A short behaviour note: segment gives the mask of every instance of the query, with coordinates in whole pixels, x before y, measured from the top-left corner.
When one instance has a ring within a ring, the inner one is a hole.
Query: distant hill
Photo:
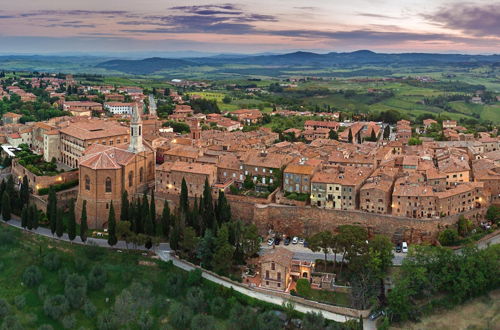
[[[100,63],[96,67],[102,68],[110,70],[133,74],[151,74],[162,70],[171,68],[173,67],[178,68],[199,65],[196,63],[191,61],[180,59],[174,59],[154,57],[140,60],[112,60]]]
[[[155,57],[139,60],[113,60],[100,63],[96,67],[133,74],[151,74],[159,71],[190,66],[210,66],[219,67],[232,64],[270,66],[284,68],[294,66],[302,66],[314,68],[344,66],[369,65],[391,65],[395,66],[404,65],[420,66],[433,65],[477,65],[481,63],[500,63],[500,55],[479,55],[445,54],[413,53],[391,54],[377,53],[367,50],[362,50],[353,52],[341,53],[333,52],[326,54],[321,54],[300,51],[286,54],[249,56],[227,56],[221,55],[217,56],[177,59]]]

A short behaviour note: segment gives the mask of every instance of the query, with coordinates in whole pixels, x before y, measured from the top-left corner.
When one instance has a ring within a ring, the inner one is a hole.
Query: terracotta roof
[[[118,169],[122,166],[127,164],[134,158],[135,154],[127,150],[129,144],[125,144],[117,146],[106,146],[98,144],[90,145],[85,152],[84,156],[81,157],[79,162],[80,166],[88,167],[94,169]]]
[[[61,133],[69,135],[77,138],[81,140],[86,140],[104,138],[114,136],[125,135],[129,135],[129,129],[114,121],[94,120],[85,120],[87,121],[82,121],[70,123],[67,127],[60,129]]]
[[[22,117],[22,115],[10,112],[8,112],[4,114],[3,117],[12,118],[18,118]]]
[[[284,248],[280,247],[277,247],[273,249],[269,249],[267,253],[260,257],[260,261],[261,263],[268,262],[274,262],[281,265],[286,267],[290,267],[294,252]]]
[[[296,164],[290,164],[285,168],[284,173],[289,173],[307,175],[312,175],[315,170],[315,166]]]

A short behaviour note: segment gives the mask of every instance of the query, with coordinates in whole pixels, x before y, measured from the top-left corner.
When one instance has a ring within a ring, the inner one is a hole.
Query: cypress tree
[[[39,225],[38,220],[38,211],[35,204],[31,204],[29,210],[29,215],[28,228],[29,230],[33,229],[37,229]]]
[[[14,183],[13,176],[11,175],[8,180],[6,190],[9,195],[11,212],[18,210],[19,202],[19,193],[16,191]]]
[[[182,212],[187,213],[189,209],[189,201],[188,190],[186,182],[184,178],[182,179],[181,188],[180,198],[179,207],[181,211]]]
[[[11,218],[11,204],[9,196],[7,191],[4,191],[2,198],[2,216],[4,221],[9,221]]]
[[[150,210],[150,216],[153,226],[153,232],[156,232],[156,222],[157,218],[156,211],[155,196],[154,191],[153,189],[151,193]]]
[[[144,232],[142,214],[142,209],[140,201],[140,199],[138,199],[137,201],[136,199],[135,212],[135,217],[136,229],[136,233],[142,233]]]
[[[383,137],[383,138],[387,140],[388,139],[390,138],[390,126],[388,125],[384,128]]]
[[[145,230],[149,231],[150,227],[149,229],[150,224],[148,223],[151,219],[149,214],[150,206],[148,202],[148,199],[146,194],[144,194],[143,197],[141,208],[142,228],[144,233],[149,235],[149,233]]]
[[[20,189],[20,196],[21,204],[24,208],[24,205],[27,205],[29,201],[29,185],[27,176],[25,175],[23,178],[23,180]]]
[[[2,206],[2,199],[1,197],[3,197],[3,193],[5,192],[6,188],[6,183],[4,179],[2,179],[2,181],[0,185],[0,210],[1,212]]]
[[[231,211],[230,206],[227,200],[223,191],[220,191],[219,193],[217,205],[218,215],[217,213],[218,219],[217,218],[219,227],[220,226],[224,223],[229,222],[231,219]]]
[[[115,214],[113,204],[111,200],[110,210],[109,208],[108,225],[108,243],[111,247],[112,246],[116,245],[117,241],[116,232],[116,227]]]
[[[25,204],[22,209],[21,216],[21,224],[22,228],[27,228],[28,216],[28,210]]]
[[[370,139],[371,141],[376,142],[377,140],[376,133],[375,135],[375,131],[373,128],[371,132]]]
[[[171,216],[169,206],[167,200],[165,200],[161,220],[161,235],[168,239],[169,235],[171,222]]]
[[[64,233],[64,226],[62,210],[61,209],[57,209],[56,214],[56,234],[58,237],[62,237]]]
[[[120,220],[123,221],[129,221],[131,218],[129,212],[130,210],[128,197],[128,193],[125,189],[122,194],[121,207]]]
[[[358,132],[357,137],[357,143],[360,144],[362,143],[361,135],[360,132]]]
[[[49,190],[49,192],[47,208],[47,215],[49,222],[50,227],[52,234],[54,234],[56,230],[57,212],[57,199],[54,187],[50,185]]]
[[[135,233],[137,233],[136,214],[135,201],[132,201],[129,205],[129,220],[131,224],[131,231]]]
[[[351,128],[349,128],[348,138],[348,142],[351,143],[353,142],[353,137]]]
[[[210,228],[216,231],[215,217],[214,213],[212,196],[211,192],[211,188],[209,185],[208,180],[206,177],[205,182],[203,194],[203,213],[201,213],[204,225],[204,229]]]
[[[87,220],[86,201],[85,199],[82,204],[82,211],[80,221],[80,237],[83,243],[84,242],[87,240],[87,233],[88,227]]]
[[[75,203],[74,199],[71,199],[69,208],[68,223],[68,237],[70,241],[74,240],[76,236],[76,229],[75,210]]]
[[[193,204],[193,208],[191,214],[189,226],[190,226],[195,229],[196,232],[198,236],[200,236],[199,219],[199,211],[198,200],[196,196]]]

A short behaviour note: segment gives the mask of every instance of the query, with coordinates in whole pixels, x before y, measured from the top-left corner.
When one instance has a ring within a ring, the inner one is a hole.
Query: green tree
[[[457,230],[452,228],[447,228],[439,234],[438,239],[442,246],[452,246],[456,244],[457,244],[459,237]]]
[[[116,227],[115,214],[113,204],[111,200],[110,206],[108,220],[108,243],[111,247],[112,246],[116,245],[117,241],[116,232]]]
[[[375,133],[375,131],[373,128],[371,131],[370,137],[370,141],[375,142],[377,141],[377,137]]]
[[[30,196],[28,179],[26,175],[23,178],[22,183],[20,189],[20,195],[21,205],[23,206],[28,204],[29,202],[29,198]]]
[[[130,220],[129,211],[129,206],[128,193],[125,189],[122,194],[121,205],[120,220],[123,221],[128,221]]]
[[[216,246],[215,236],[213,234],[212,230],[207,229],[204,236],[199,241],[196,252],[197,258],[200,259],[200,265],[205,268],[211,269],[213,256]]]
[[[500,221],[500,206],[495,205],[491,205],[488,209],[486,215],[486,219],[494,223],[498,224]],[[1,188],[0,190],[1,192]]]
[[[388,125],[386,125],[383,132],[383,139],[388,140],[390,137],[390,126]]]
[[[34,204],[30,204],[28,208],[28,217],[27,226],[28,230],[32,230],[34,228],[38,228],[38,213]]]
[[[458,223],[457,221],[458,232],[460,235],[460,236],[464,237],[468,236],[473,228],[473,224],[472,221],[466,218],[462,215],[459,218]]]
[[[358,226],[350,225],[343,225],[339,227],[339,233],[336,238],[338,246],[342,252],[342,257],[339,274],[341,273],[344,265],[344,260],[350,260],[358,255],[364,254],[367,247],[366,241],[368,237],[367,231],[363,228]]]
[[[156,207],[154,190],[151,191],[150,210],[150,216],[153,227],[153,234],[152,234],[153,236],[155,232],[156,234],[156,226],[157,218]]]
[[[362,143],[361,131],[360,133],[359,131],[356,135],[357,139],[357,143],[360,144]]]
[[[324,261],[325,273],[327,269],[327,256],[332,245],[334,239],[332,233],[329,231],[322,231],[312,236],[307,240],[309,243],[309,248],[314,252],[318,252],[320,251],[324,253]]]
[[[82,242],[86,242],[87,238],[87,232],[88,228],[87,219],[86,204],[86,200],[83,200],[82,207],[82,209],[80,221],[80,240],[81,238]]]
[[[242,251],[244,255],[245,260],[255,255],[259,252],[260,248],[260,236],[257,227],[253,224],[246,224],[243,228],[242,234],[241,245]]]
[[[56,234],[58,237],[62,237],[64,233],[64,219],[63,214],[61,209],[57,209],[56,216]]]
[[[253,190],[255,188],[255,184],[252,179],[250,175],[247,175],[244,180],[243,185],[244,189],[249,190]]]
[[[127,249],[128,249],[128,243],[132,241],[132,237],[136,234],[131,230],[131,223],[128,221],[121,221],[116,224],[116,235],[118,239],[125,241]]]
[[[28,218],[28,209],[26,204],[25,204],[22,209],[21,216],[21,224],[22,228],[27,228]]]
[[[220,191],[219,194],[217,204],[216,215],[218,223],[219,227],[220,226],[224,223],[230,222],[231,218],[231,209],[229,204],[223,191]]]
[[[198,243],[198,237],[196,237],[196,235],[195,231],[192,227],[188,226],[184,228],[183,232],[182,239],[180,242],[180,246],[183,251],[189,255],[193,254]]]
[[[68,237],[70,241],[73,241],[76,237],[76,228],[75,209],[75,203],[74,199],[71,199],[69,207],[68,216]]]
[[[7,191],[6,190],[3,194],[2,199],[2,217],[4,221],[9,221],[11,218],[11,205],[9,196]]]
[[[337,131],[336,131],[332,129],[331,129],[329,133],[329,139],[336,140],[338,140],[338,135]]]
[[[187,184],[184,177],[183,177],[181,185],[181,189],[179,207],[181,211],[182,212],[187,213],[189,209],[189,200]]]
[[[229,232],[227,223],[220,228],[216,241],[216,249],[214,255],[213,254],[212,266],[215,272],[223,275],[227,274],[233,264],[229,261],[233,259],[234,247],[229,244]]]
[[[161,235],[166,238],[168,238],[171,224],[171,216],[169,207],[168,202],[169,201],[165,200],[161,219],[161,227],[160,225],[161,231]]]
[[[348,141],[349,143],[353,143],[353,137],[351,128],[349,128],[348,137]]]
[[[50,228],[53,235],[56,232],[57,216],[57,198],[55,190],[53,186],[50,186],[48,195],[47,212],[46,212],[49,222]]]
[[[216,231],[216,224],[214,210],[212,195],[212,191],[210,186],[208,182],[208,178],[205,179],[203,194],[203,211],[202,215],[203,223],[203,231],[209,228]]]
[[[145,194],[144,193],[141,208],[141,220],[143,224],[143,229],[141,232],[146,234],[147,235],[151,235],[154,233],[154,229],[153,225],[151,221],[150,212],[149,213],[150,207],[148,201],[147,195]]]

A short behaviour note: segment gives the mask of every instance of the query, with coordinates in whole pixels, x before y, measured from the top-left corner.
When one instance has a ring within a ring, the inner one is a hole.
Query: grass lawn
[[[351,304],[349,294],[345,293],[337,292],[332,292],[323,290],[319,290],[311,289],[310,291],[310,295],[306,298],[320,302],[322,302],[337,305],[350,307]]]

